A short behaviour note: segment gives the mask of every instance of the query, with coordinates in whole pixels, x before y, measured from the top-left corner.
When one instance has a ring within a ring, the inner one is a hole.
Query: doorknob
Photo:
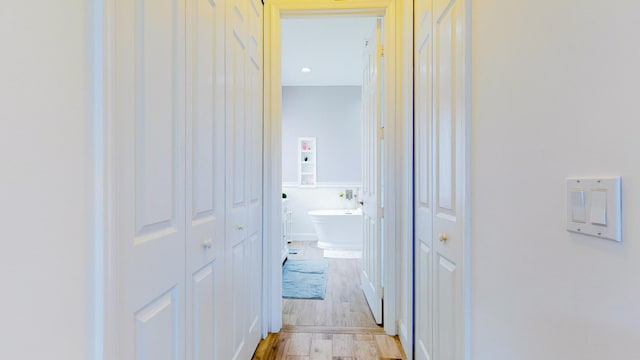
[[[448,234],[446,233],[440,233],[439,236],[439,240],[442,242],[446,242],[448,239]]]
[[[212,241],[211,239],[207,239],[202,241],[202,246],[204,250],[212,248]]]
[[[237,230],[242,230],[244,229],[244,225],[242,224],[236,224],[235,226]]]

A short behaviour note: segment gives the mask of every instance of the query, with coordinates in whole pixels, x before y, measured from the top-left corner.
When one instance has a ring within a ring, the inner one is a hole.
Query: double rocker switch
[[[607,226],[607,189],[594,189],[587,192],[583,189],[575,188],[571,190],[572,218],[572,222],[586,223],[588,222],[594,225],[603,226]],[[589,211],[587,213],[587,205],[586,196],[588,193],[590,197]]]
[[[621,177],[599,177],[597,178],[566,178],[567,202],[566,213],[567,231],[616,241],[622,241],[621,226]]]

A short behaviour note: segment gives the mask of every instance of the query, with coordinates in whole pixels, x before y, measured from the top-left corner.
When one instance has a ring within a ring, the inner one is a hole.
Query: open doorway
[[[282,128],[283,258],[286,262],[283,268],[283,326],[375,327],[382,323],[382,250],[383,204],[382,159],[384,155],[383,139],[382,92],[382,20],[375,17],[284,18],[282,22]],[[319,270],[323,276],[316,275]]]
[[[388,165],[388,169],[381,173],[377,185],[385,184],[387,189],[395,189],[399,179],[398,174],[402,174],[408,170],[395,160],[401,151],[398,147],[404,142],[398,142],[396,130],[396,112],[403,107],[402,98],[396,91],[397,69],[395,4],[391,1],[342,3],[331,1],[296,2],[292,1],[265,2],[265,6],[265,137],[265,230],[267,251],[265,255],[265,313],[264,332],[278,332],[282,327],[282,198],[282,93],[282,21],[289,18],[342,17],[358,17],[381,18],[385,23],[378,28],[380,42],[384,41],[385,65],[386,71],[377,71],[379,82],[386,92],[379,103],[380,119],[385,118],[384,132],[376,141],[384,139],[384,156],[377,157],[381,163],[376,169],[381,170],[383,163]],[[384,204],[384,219],[375,224],[386,241],[378,245],[379,269],[377,279],[380,285],[375,292],[380,297],[378,307],[386,334],[394,335],[398,333],[397,312],[396,305],[398,301],[396,292],[398,269],[398,200],[395,190],[392,194],[386,191],[379,201]],[[379,207],[375,206],[373,219],[379,219]],[[377,132],[381,126],[371,126]],[[322,151],[322,144],[318,142],[318,149]],[[408,299],[409,295],[403,293],[403,298]],[[363,180],[362,199],[365,192]]]

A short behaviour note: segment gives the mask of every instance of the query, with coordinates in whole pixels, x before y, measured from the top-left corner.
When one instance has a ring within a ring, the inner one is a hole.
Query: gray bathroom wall
[[[298,167],[296,154],[298,137],[317,137],[317,180],[318,184],[355,183],[360,183],[362,178],[362,127],[361,86],[284,86],[283,90],[282,110],[283,140],[282,157],[283,183],[296,183]]]

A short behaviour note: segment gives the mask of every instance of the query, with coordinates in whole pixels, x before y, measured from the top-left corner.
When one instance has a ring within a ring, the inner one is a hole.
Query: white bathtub
[[[362,236],[363,224],[362,209],[341,209],[339,210],[313,210],[308,212],[314,225],[318,238],[318,247],[325,249],[338,250],[362,250],[363,234]]]

